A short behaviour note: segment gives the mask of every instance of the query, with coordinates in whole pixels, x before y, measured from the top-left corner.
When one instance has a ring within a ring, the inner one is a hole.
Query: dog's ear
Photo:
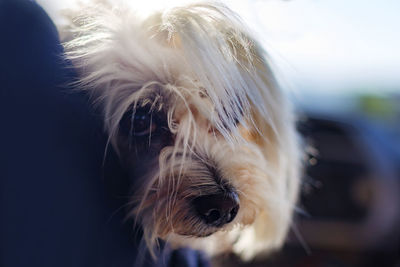
[[[248,260],[258,256],[265,256],[281,247],[284,242],[292,222],[292,216],[296,203],[299,184],[300,154],[297,145],[294,141],[297,137],[293,129],[288,129],[293,132],[287,135],[284,141],[281,136],[280,142],[286,141],[293,144],[279,147],[278,143],[270,142],[264,138],[273,136],[272,131],[266,127],[263,129],[260,124],[259,130],[263,130],[263,136],[255,137],[258,146],[263,147],[263,152],[268,161],[268,166],[266,166],[264,179],[268,180],[269,188],[260,194],[264,196],[258,198],[262,203],[254,221],[251,225],[245,227],[240,231],[238,239],[233,245],[233,251],[243,259]],[[257,133],[252,134],[257,136]]]
[[[292,123],[287,123],[278,136],[272,128],[262,120],[263,124],[259,124],[259,119],[255,115],[255,119],[258,129],[251,132],[252,140],[260,147],[262,147],[262,151],[268,163],[265,170],[265,175],[263,179],[268,179],[269,188],[260,194],[264,197],[257,198],[262,203],[254,221],[251,225],[245,227],[240,231],[238,239],[233,245],[233,251],[237,254],[244,260],[248,260],[258,256],[265,256],[282,246],[292,223],[292,215],[294,211],[298,194],[300,170],[301,153],[297,142],[298,138]]]
[[[246,132],[248,140],[260,147],[268,165],[265,170],[265,178],[270,186],[262,198],[264,202],[253,223],[243,229],[233,247],[233,251],[246,261],[256,256],[262,256],[282,247],[292,222],[292,215],[297,201],[301,163],[300,141],[295,128],[295,120],[290,104],[278,86],[264,51],[255,43],[252,52],[252,64],[256,73],[255,78],[259,97],[256,104],[254,99],[250,98],[253,125],[250,125]],[[267,108],[262,111],[261,106]]]

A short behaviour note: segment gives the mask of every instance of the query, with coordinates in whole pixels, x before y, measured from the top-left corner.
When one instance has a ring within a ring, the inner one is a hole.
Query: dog
[[[174,247],[189,246],[203,250],[212,255],[231,251],[246,259],[272,251],[282,246],[291,224],[299,189],[302,156],[299,139],[295,127],[295,117],[289,102],[279,87],[270,66],[269,59],[262,47],[237,14],[223,4],[203,2],[169,8],[144,15],[121,2],[102,1],[81,5],[79,9],[67,11],[69,22],[63,30],[68,39],[64,44],[66,58],[71,61],[79,74],[78,86],[90,93],[95,105],[101,106],[105,130],[124,167],[132,178],[132,204],[126,213],[143,228],[144,238],[149,249],[155,248],[158,240],[164,240]]]

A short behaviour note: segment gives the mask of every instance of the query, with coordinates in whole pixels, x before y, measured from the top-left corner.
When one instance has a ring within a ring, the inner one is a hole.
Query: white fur
[[[103,109],[105,128],[117,150],[119,122],[128,108],[156,101],[148,97],[157,88],[162,88],[172,106],[168,111],[169,130],[176,135],[175,145],[162,150],[159,161],[159,170],[149,176],[143,195],[132,215],[140,218],[149,246],[160,236],[161,228],[169,233],[160,237],[178,246],[190,245],[204,249],[211,253],[232,250],[247,259],[281,246],[288,230],[297,197],[300,171],[300,159],[299,142],[294,125],[294,118],[289,105],[279,89],[268,63],[268,57],[237,15],[221,3],[203,3],[163,10],[144,18],[129,7],[120,2],[112,4],[98,1],[81,7],[79,11],[69,10],[70,24],[64,30],[70,40],[65,43],[66,54],[80,73],[78,85],[88,91]],[[196,153],[215,161],[226,179],[239,191],[241,207],[234,221],[208,238],[188,238],[174,232],[175,223],[169,228],[161,224],[161,220],[169,220],[172,214],[179,214],[185,203],[176,204],[176,195],[188,177],[197,177],[196,183],[201,183],[201,165],[195,170],[189,156]],[[148,197],[168,184],[168,196],[156,196],[158,204],[148,201]],[[166,208],[165,219],[147,212],[150,208],[154,210]],[[159,103],[153,103],[156,109],[163,105],[161,99]],[[239,120],[236,126],[235,119]]]

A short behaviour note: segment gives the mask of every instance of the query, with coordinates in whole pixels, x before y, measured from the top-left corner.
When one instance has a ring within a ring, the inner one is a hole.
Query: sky
[[[310,88],[325,91],[361,90],[394,89],[400,90],[400,1],[396,0],[294,0],[288,1],[262,0],[247,2],[247,10],[239,6],[245,1],[232,1],[241,11],[242,15],[264,40],[265,47],[272,55],[278,68],[297,86],[303,89]]]
[[[375,91],[394,90],[400,93],[400,0],[255,0],[226,0],[227,5],[236,11],[257,35],[272,58],[274,67],[283,86],[295,91],[317,91],[323,94],[352,92],[359,90]],[[153,0],[139,1],[131,0],[134,6],[141,9],[146,10],[172,3],[184,4],[188,0]],[[53,13],[56,8],[68,5],[69,0],[37,0]]]

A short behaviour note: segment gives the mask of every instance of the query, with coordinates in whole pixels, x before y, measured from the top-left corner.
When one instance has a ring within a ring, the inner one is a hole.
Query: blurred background
[[[400,266],[400,66],[400,0],[377,1],[347,0],[232,0],[225,2],[241,15],[243,19],[261,40],[272,61],[282,87],[293,100],[299,119],[298,127],[304,138],[308,151],[307,163],[300,202],[290,236],[283,250],[272,255],[268,261],[258,260],[244,264],[231,255],[216,260],[223,266],[390,266]],[[39,0],[56,21],[54,11],[70,3],[66,0]],[[131,2],[143,11],[175,2],[182,3],[188,1],[160,1]]]
[[[292,98],[300,120],[298,127],[308,146],[307,165],[299,207],[289,240],[282,251],[272,255],[269,261],[254,261],[246,266],[400,266],[400,89],[400,36],[398,32],[400,25],[400,1],[293,0],[289,1],[267,0],[231,2],[236,9],[261,39],[272,60],[282,86]]]

